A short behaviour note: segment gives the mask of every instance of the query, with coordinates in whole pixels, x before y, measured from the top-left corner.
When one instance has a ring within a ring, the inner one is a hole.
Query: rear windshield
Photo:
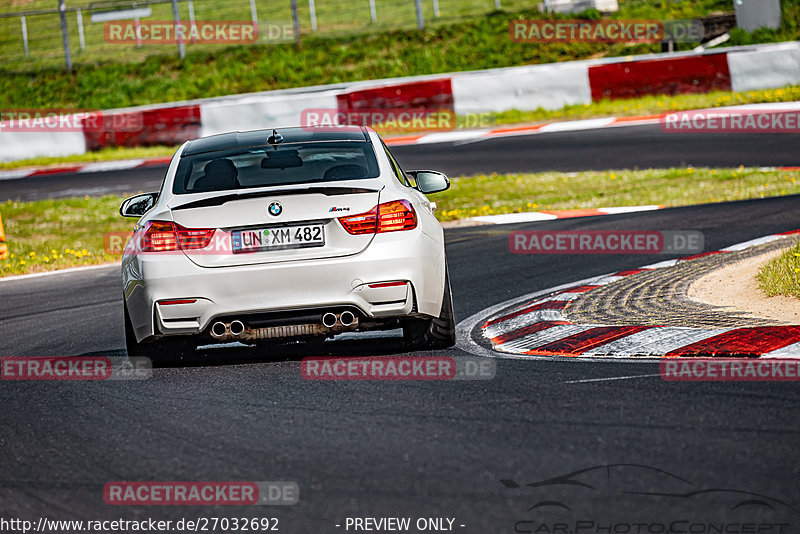
[[[173,194],[180,194],[309,183],[332,182],[379,177],[378,164],[370,142],[328,142],[294,143],[275,147],[240,148],[228,151],[217,151],[184,157],[180,162],[173,185]]]

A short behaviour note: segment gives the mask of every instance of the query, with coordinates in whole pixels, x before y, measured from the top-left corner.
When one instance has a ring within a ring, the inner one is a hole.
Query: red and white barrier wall
[[[111,128],[79,132],[12,132],[0,130],[0,162],[41,156],[78,154],[108,146],[175,145],[196,137],[230,131],[302,125],[305,109],[330,109],[344,112],[368,109],[451,109],[460,114],[515,110],[559,109],[567,105],[586,104],[605,98],[625,98],[654,94],[704,93],[714,90],[758,90],[800,83],[800,42],[731,48],[699,53],[690,52],[599,59],[448,74],[362,82],[287,91],[276,91],[104,112],[105,116],[139,123],[140,129],[122,131]]]
[[[727,55],[733,91],[745,91],[781,87],[792,84],[796,84],[800,78],[800,47],[796,41],[768,47],[761,47],[751,50],[744,50]]]

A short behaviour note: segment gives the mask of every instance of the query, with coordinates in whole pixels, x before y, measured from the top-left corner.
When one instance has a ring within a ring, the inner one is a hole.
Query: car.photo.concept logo
[[[704,484],[657,467],[628,463],[619,463],[588,467],[547,478],[524,481],[501,478],[500,482],[514,500],[519,502],[519,511],[509,522],[508,532],[529,534],[792,534],[800,518],[798,511],[784,499],[743,488]]]

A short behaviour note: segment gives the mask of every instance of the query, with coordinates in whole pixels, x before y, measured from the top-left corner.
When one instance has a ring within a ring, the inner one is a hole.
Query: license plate
[[[310,224],[281,227],[275,227],[240,230],[232,232],[232,248],[234,253],[242,253],[293,248],[320,247],[325,245],[324,224]]]

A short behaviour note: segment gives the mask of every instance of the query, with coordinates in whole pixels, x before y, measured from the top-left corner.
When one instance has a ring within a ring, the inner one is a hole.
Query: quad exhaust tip
[[[326,312],[322,317],[322,324],[327,327],[331,328],[335,326],[337,322],[337,318],[335,314],[330,312]]]
[[[340,323],[344,326],[348,326],[352,325],[355,320],[355,317],[353,313],[349,311],[343,311],[340,315],[339,319]]]
[[[239,338],[241,336],[248,338],[252,337],[253,330],[247,330],[243,322],[237,319],[227,324],[221,321],[214,322],[210,328],[210,332],[213,337],[219,339]],[[332,312],[327,312],[322,315],[321,321],[323,326],[329,329],[335,328],[338,324],[344,327],[349,327],[353,325],[357,319],[351,311],[346,310],[337,315]]]
[[[219,338],[224,336],[229,328],[222,322],[218,321],[213,324],[211,328],[211,332],[212,336]]]
[[[245,331],[245,327],[242,321],[238,320],[235,320],[230,323],[229,328],[230,333],[235,336],[241,335]]]

